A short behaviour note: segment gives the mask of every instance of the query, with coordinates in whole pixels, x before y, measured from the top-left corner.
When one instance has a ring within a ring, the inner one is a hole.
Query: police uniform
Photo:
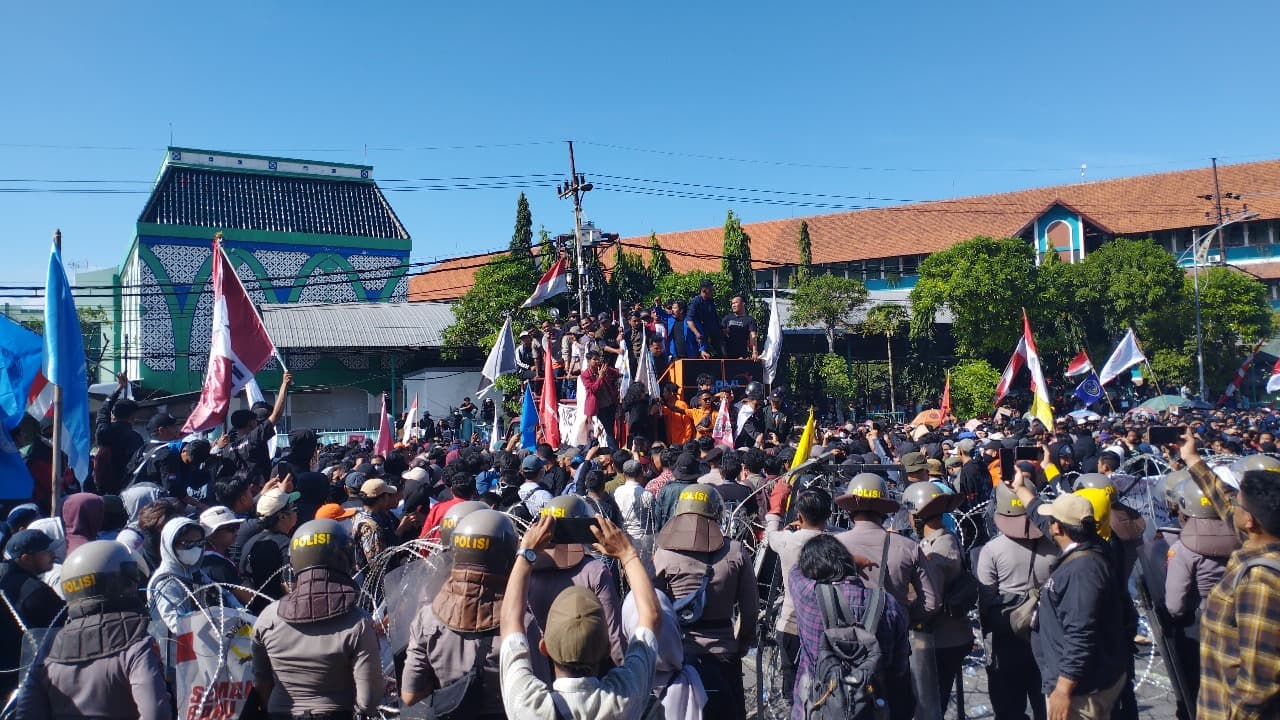
[[[750,558],[741,543],[724,538],[719,523],[725,507],[717,491],[710,485],[692,484],[680,493],[672,518],[658,535],[654,555],[655,587],[672,598],[677,608],[705,584],[700,615],[682,618],[686,653],[698,659],[699,673],[709,694],[708,707],[721,708],[727,717],[745,717],[745,704],[740,657],[755,644],[759,606],[758,588]],[[741,619],[735,632],[733,618],[735,606]]]
[[[307,718],[311,720],[349,720],[357,712],[374,715],[385,691],[378,637],[370,614],[358,606],[359,590],[351,578],[351,540],[345,528],[335,520],[321,519],[302,524],[294,534],[290,544],[290,563],[296,574],[295,587],[277,602],[265,607],[254,626],[252,652],[254,686],[260,693],[269,688],[267,711],[272,720]]]
[[[46,658],[32,670],[17,700],[17,718],[77,718],[166,720],[172,716],[170,695],[165,683],[164,669],[157,643],[148,631],[150,619],[137,589],[143,578],[136,562],[126,547],[114,541],[92,541],[71,552],[63,566],[61,587],[68,600],[68,621],[51,643]]]
[[[461,702],[455,710],[459,717],[490,719],[505,718],[499,674],[499,629],[503,594],[518,542],[509,518],[494,510],[480,509],[463,516],[454,527],[449,541],[454,563],[447,581],[431,603],[422,607],[410,626],[409,642],[401,682],[401,702],[437,704],[446,700],[442,688],[459,689],[451,684],[465,681],[473,669],[479,671],[474,679],[461,693]],[[525,630],[533,646],[542,638],[532,615],[526,612]],[[534,669],[536,675],[550,681],[552,673],[539,653]],[[430,710],[404,707],[401,715],[411,712],[420,717]]]

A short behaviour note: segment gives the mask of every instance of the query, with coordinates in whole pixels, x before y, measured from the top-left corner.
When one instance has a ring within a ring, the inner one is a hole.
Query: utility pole
[[[582,209],[581,205],[582,195],[592,189],[592,185],[586,181],[585,175],[577,174],[574,156],[573,140],[568,140],[570,178],[568,182],[557,186],[558,196],[562,199],[573,197],[575,228],[574,233],[575,255],[575,265],[577,269],[577,288],[579,311],[581,317],[585,318],[591,311],[589,295],[587,293],[587,268],[584,262],[582,231]]]
[[[1216,225],[1221,226],[1223,222],[1223,211],[1221,201],[1221,195],[1216,157],[1211,159],[1214,183],[1214,200],[1216,208]],[[1225,251],[1225,243],[1223,235],[1220,232],[1218,240],[1220,256],[1224,262],[1226,258]]]

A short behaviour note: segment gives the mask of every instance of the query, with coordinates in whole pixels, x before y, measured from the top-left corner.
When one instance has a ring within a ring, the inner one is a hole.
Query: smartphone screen
[[[1038,463],[1043,459],[1043,452],[1039,446],[1018,446],[1015,450],[1015,459],[1019,461],[1024,460],[1032,461]]]
[[[1015,468],[1015,464],[1017,460],[1015,449],[1011,448],[1000,448],[999,454],[1001,481],[1007,484],[1011,483],[1013,479]]]
[[[599,518],[556,518],[553,531],[553,541],[555,545],[566,544],[576,544],[591,545],[598,541],[589,528],[593,526],[599,527]]]
[[[1183,430],[1175,426],[1153,426],[1148,429],[1148,440],[1150,444],[1157,446],[1164,446],[1172,444],[1180,444],[1183,439]]]

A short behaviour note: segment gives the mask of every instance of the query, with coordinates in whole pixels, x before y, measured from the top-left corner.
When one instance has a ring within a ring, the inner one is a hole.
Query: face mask
[[[193,547],[176,552],[180,563],[187,567],[193,567],[200,563],[204,550],[200,547]]]

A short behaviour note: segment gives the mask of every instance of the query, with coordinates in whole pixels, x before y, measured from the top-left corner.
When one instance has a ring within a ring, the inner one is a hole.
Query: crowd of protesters
[[[439,718],[745,718],[757,702],[747,694],[742,661],[751,651],[774,653],[778,686],[791,718],[940,718],[977,643],[984,647],[990,704],[997,718],[1137,718],[1135,644],[1158,641],[1176,669],[1180,718],[1280,718],[1280,460],[1274,459],[1280,411],[1199,411],[1178,416],[1060,417],[1051,428],[1013,413],[927,425],[851,422],[810,428],[783,388],[725,388],[706,375],[687,388],[664,382],[659,398],[627,399],[602,356],[654,352],[654,359],[758,355],[754,323],[716,318],[708,287],[693,301],[633,312],[625,329],[571,316],[561,342],[554,322],[521,334],[522,372],[534,382],[549,351],[592,392],[603,428],[582,445],[524,447],[517,432],[493,448],[469,436],[425,432],[381,455],[368,444],[322,445],[312,430],[292,430],[284,452],[273,452],[291,376],[274,401],[230,414],[230,431],[215,441],[179,435],[180,420],[159,412],[142,422],[137,405],[114,394],[102,408],[91,483],[64,499],[57,517],[33,502],[8,510],[0,587],[8,611],[0,624],[0,690],[14,694],[18,717],[168,718],[178,705],[164,651],[183,618],[210,606],[243,607],[255,615],[251,661],[255,693],[243,717],[346,719],[399,707]],[[379,569],[401,547],[398,564],[446,558],[438,590],[420,607],[388,677]],[[26,674],[19,673],[23,631],[54,626],[59,632]],[[1176,442],[1150,443],[1152,425],[1179,426]],[[1142,611],[1158,621],[1140,625],[1134,598],[1152,597]]]

